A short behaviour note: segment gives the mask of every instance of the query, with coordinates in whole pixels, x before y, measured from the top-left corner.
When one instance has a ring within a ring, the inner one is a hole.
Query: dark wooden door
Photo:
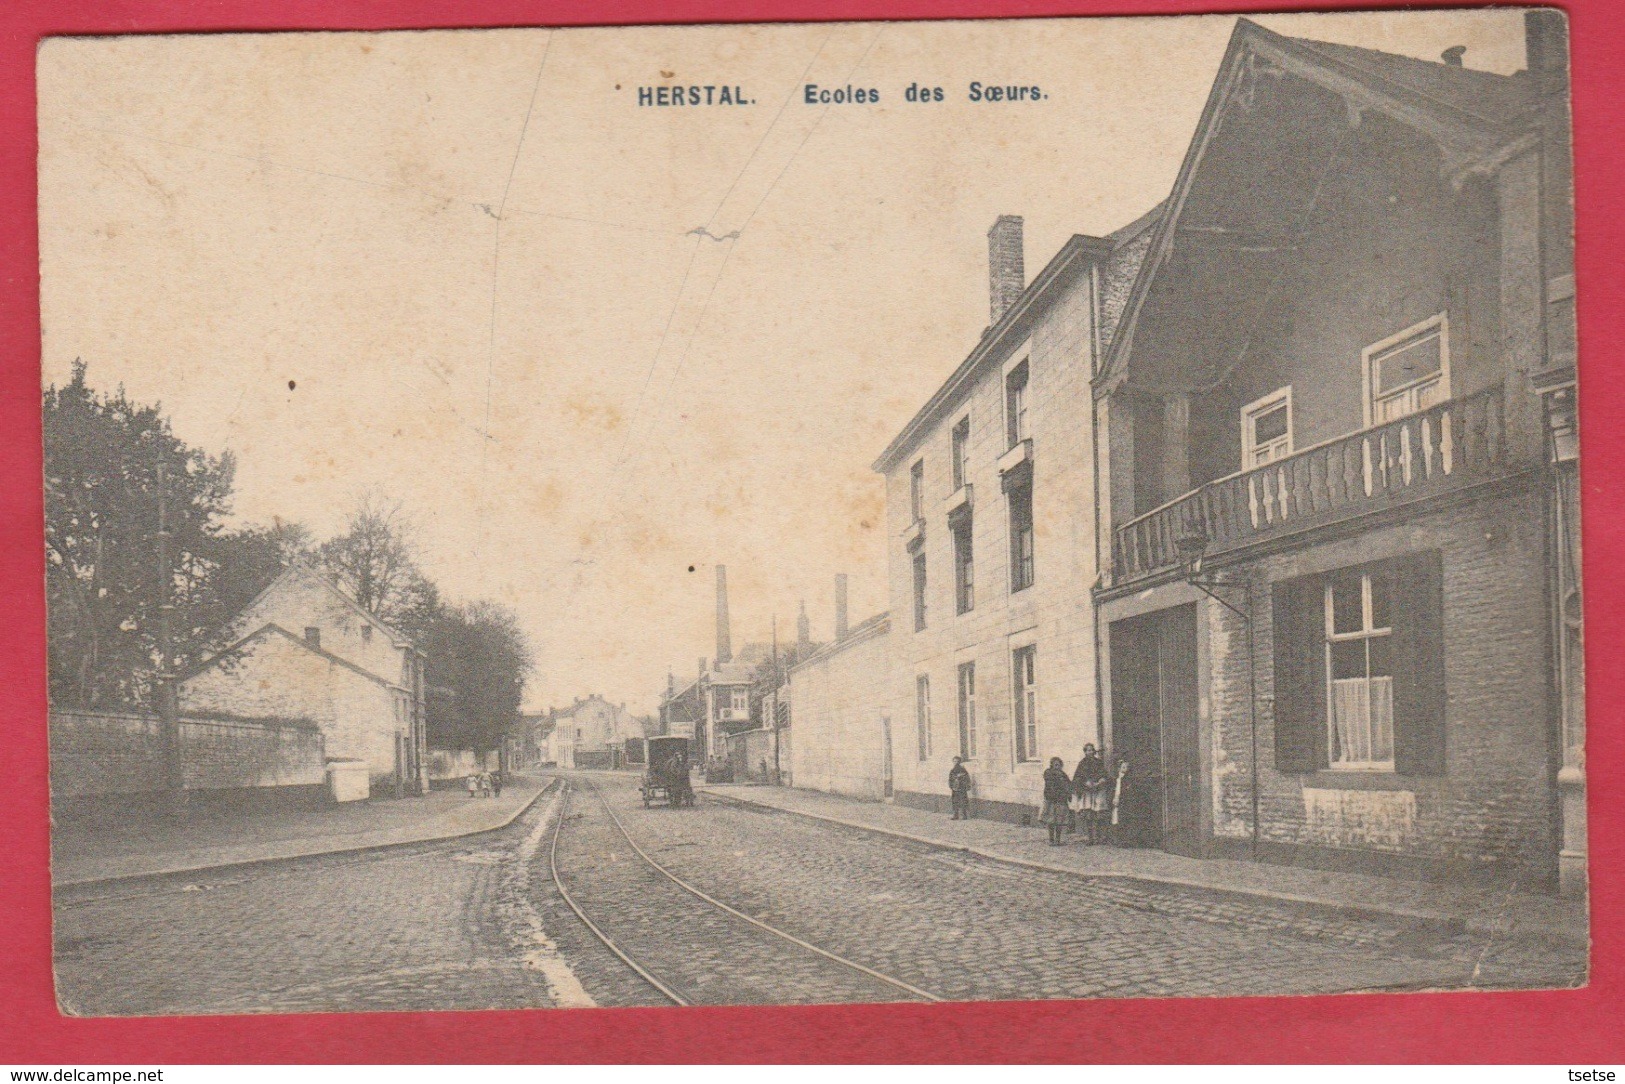
[[[1158,615],[1153,614],[1113,623],[1110,628],[1112,695],[1112,757],[1109,769],[1115,778],[1119,764],[1127,762],[1128,772],[1122,781],[1117,810],[1117,839],[1128,845],[1157,847],[1163,842],[1163,775],[1160,731]]]
[[[1200,812],[1200,751],[1198,725],[1198,683],[1196,641],[1196,607],[1192,604],[1157,613],[1159,730],[1161,735],[1163,800],[1163,847],[1177,853],[1199,855],[1201,851]]]

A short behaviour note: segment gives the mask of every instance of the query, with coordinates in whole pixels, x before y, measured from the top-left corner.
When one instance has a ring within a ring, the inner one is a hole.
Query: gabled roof
[[[1535,99],[1534,88],[1525,74],[1507,76],[1354,47],[1283,36],[1241,17],[1234,30],[1172,190],[1155,219],[1149,246],[1108,346],[1096,387],[1108,388],[1124,378],[1123,366],[1132,347],[1140,309],[1170,251],[1191,191],[1206,153],[1238,98],[1249,96],[1249,79],[1259,70],[1285,72],[1342,96],[1352,120],[1371,109],[1431,137],[1447,150],[1447,159],[1462,164],[1485,158],[1526,131]]]
[[[177,675],[177,680],[182,683],[234,658],[250,643],[267,639],[273,636],[280,636],[306,652],[351,671],[383,687],[397,689],[401,687],[339,656],[313,645],[303,638],[294,634],[274,623],[267,623],[226,648],[195,664]]]
[[[282,583],[296,577],[315,581],[347,608],[387,636],[396,647],[412,648],[416,646],[413,640],[369,612],[351,597],[329,576],[305,561],[295,561],[289,565],[243,608],[242,613],[248,612]]]

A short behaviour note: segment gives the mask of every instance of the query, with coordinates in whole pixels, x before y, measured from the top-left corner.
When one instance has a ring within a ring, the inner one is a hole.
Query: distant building
[[[328,760],[364,762],[371,787],[421,793],[427,790],[424,655],[411,640],[366,611],[320,571],[301,563],[286,570],[235,618],[229,632],[230,645],[182,675],[177,688],[182,713],[242,718],[271,717],[308,720],[320,727]]]
[[[546,740],[550,761],[560,768],[619,768],[625,763],[628,739],[646,739],[649,721],[627,711],[625,703],[613,704],[600,695],[594,694],[584,698],[577,698],[570,707],[554,710],[539,718],[541,725],[552,724]]]

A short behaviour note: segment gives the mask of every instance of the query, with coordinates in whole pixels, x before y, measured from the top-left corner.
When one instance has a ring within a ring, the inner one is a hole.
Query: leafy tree
[[[271,527],[249,526],[218,536],[211,552],[218,569],[214,593],[217,615],[213,625],[223,631],[235,617],[290,564],[309,557],[313,551],[310,533],[302,524],[276,520]]]
[[[532,668],[531,650],[513,611],[491,601],[477,601],[466,605],[442,607],[419,641],[427,653],[427,681],[437,692],[430,698],[428,723],[430,744],[448,748],[494,749],[518,717],[526,679]]]
[[[86,365],[76,361],[70,381],[43,393],[45,501],[50,694],[55,705],[88,708],[132,707],[150,702],[153,678],[162,664],[161,609],[170,603],[171,664],[183,666],[203,651],[220,609],[216,588],[222,517],[227,514],[235,464],[229,451],[215,458],[175,438],[158,405],[131,403],[121,386],[112,396],[95,392],[86,384]],[[160,478],[167,530],[168,570],[161,568],[159,556]]]

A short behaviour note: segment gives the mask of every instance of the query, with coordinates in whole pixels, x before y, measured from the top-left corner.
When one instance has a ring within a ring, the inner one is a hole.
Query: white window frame
[[[1030,436],[1031,391],[1033,372],[1030,354],[1022,353],[1011,363],[1007,363],[1002,371],[1005,431],[1008,448],[1012,448]],[[1016,404],[1017,396],[1012,395],[1011,377],[1019,369],[1025,366],[1025,372],[1019,395],[1019,409]]]
[[[730,710],[737,712],[749,712],[749,690],[745,687],[735,687],[730,690],[729,705]]]
[[[910,555],[911,580],[915,631],[923,631],[927,626],[929,612],[928,585],[928,565],[926,554],[922,551]]]
[[[960,756],[967,761],[975,760],[977,755],[976,684],[976,665],[973,660],[958,664],[956,671],[958,725],[960,745]]]
[[[1345,633],[1335,633],[1335,615],[1333,605],[1333,581],[1329,576],[1324,586],[1324,621],[1325,639],[1323,664],[1325,676],[1328,763],[1331,770],[1362,772],[1392,772],[1395,767],[1394,755],[1395,735],[1399,721],[1392,716],[1392,674],[1388,675],[1390,683],[1389,736],[1389,758],[1385,760],[1337,760],[1337,727],[1333,656],[1334,643],[1361,642],[1367,644],[1372,640],[1386,637],[1392,645],[1393,626],[1375,627],[1373,622],[1372,577],[1368,571],[1360,574],[1361,590],[1361,629]],[[1369,651],[1367,646],[1367,728],[1371,726],[1370,699]],[[1390,610],[1398,600],[1389,599]],[[1390,666],[1397,666],[1399,661],[1391,659]],[[1367,743],[1372,743],[1368,732]]]
[[[932,733],[930,679],[928,674],[918,674],[916,678],[916,720],[918,751],[918,759],[922,762],[928,761],[932,754]]]
[[[911,522],[916,523],[923,521],[925,496],[924,491],[924,460],[923,457],[910,466],[910,496]]]
[[[1018,763],[1039,761],[1036,668],[1036,642],[1011,648],[1012,674],[1013,718],[1016,724],[1016,759]],[[1023,662],[1030,664],[1031,681],[1024,680],[1028,677],[1023,671]]]
[[[1290,456],[1295,448],[1294,417],[1292,387],[1288,385],[1259,398],[1243,407],[1240,412],[1240,419],[1242,442],[1242,470],[1251,470]],[[1258,459],[1259,446],[1254,435],[1254,423],[1261,416],[1284,404],[1287,414],[1287,429],[1284,439],[1284,448],[1267,459]]]
[[[1362,374],[1364,421],[1366,429],[1377,425],[1375,365],[1380,358],[1412,340],[1419,340],[1436,331],[1440,346],[1440,365],[1438,383],[1442,393],[1438,401],[1446,401],[1452,398],[1449,346],[1450,342],[1448,313],[1440,312],[1362,349]],[[1422,378],[1384,394],[1385,400],[1413,392],[1428,382],[1429,378]],[[1414,405],[1396,418],[1419,412],[1421,408]]]
[[[955,493],[969,482],[969,467],[968,458],[970,439],[970,417],[968,413],[954,423],[950,431],[950,479]],[[962,431],[964,435],[962,441],[960,437]]]

